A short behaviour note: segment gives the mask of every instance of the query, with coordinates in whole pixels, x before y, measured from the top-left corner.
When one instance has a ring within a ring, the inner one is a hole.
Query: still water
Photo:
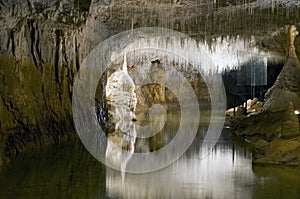
[[[144,174],[126,174],[122,177],[120,172],[106,167],[91,156],[86,150],[79,140],[72,141],[59,146],[49,147],[37,152],[31,152],[20,155],[16,158],[6,167],[0,169],[0,198],[20,198],[24,199],[43,198],[76,198],[91,199],[114,198],[138,198],[218,198],[263,198],[300,198],[300,169],[296,168],[269,166],[253,166],[251,160],[251,151],[244,147],[237,141],[232,141],[229,134],[228,129],[224,129],[219,140],[213,151],[203,158],[199,158],[199,147],[201,140],[201,132],[207,128],[203,123],[193,144],[185,154],[171,165],[161,170]],[[161,138],[170,139],[176,131],[176,124],[167,123],[162,130],[164,134]],[[155,142],[161,142],[158,138],[150,141],[149,150],[156,147]],[[137,140],[135,150],[142,149],[141,142]]]

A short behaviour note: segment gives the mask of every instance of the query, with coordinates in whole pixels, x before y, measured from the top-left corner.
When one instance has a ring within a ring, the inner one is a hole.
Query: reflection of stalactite
[[[108,134],[108,140],[106,152],[106,160],[105,160],[108,165],[112,165],[117,168],[118,168],[123,172],[125,171],[126,167],[127,164],[131,157],[134,152],[134,146],[136,139],[136,132],[134,123],[130,120],[127,124],[126,132],[122,131],[124,130],[117,129],[113,132]],[[125,151],[129,153],[122,153],[122,151]]]

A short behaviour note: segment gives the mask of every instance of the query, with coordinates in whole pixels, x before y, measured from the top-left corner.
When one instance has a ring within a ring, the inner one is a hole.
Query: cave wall
[[[59,142],[61,138],[74,136],[71,107],[72,86],[77,72],[83,59],[97,44],[110,36],[122,31],[134,28],[148,26],[156,26],[170,28],[185,33],[198,40],[206,40],[209,44],[214,37],[226,35],[236,36],[240,35],[244,38],[249,38],[253,33],[259,40],[258,46],[281,53],[285,42],[281,40],[272,42],[271,37],[280,38],[279,34],[270,35],[273,31],[281,31],[288,23],[299,23],[300,14],[298,1],[288,1],[288,4],[276,4],[276,9],[270,7],[267,1],[234,1],[236,4],[228,4],[221,1],[212,2],[208,0],[190,1],[172,1],[114,0],[93,0],[89,1],[79,0],[53,0],[28,0],[24,1],[12,0],[10,1],[0,1],[0,128],[0,150],[1,160],[31,148],[41,147],[48,143]]]
[[[82,35],[79,28],[83,22],[78,19],[71,16],[74,9],[73,5],[68,2],[51,1],[41,3],[37,1],[11,1],[9,2],[1,2],[1,24],[2,28],[0,32],[0,75],[1,79],[0,94],[0,127],[1,141],[0,148],[1,154],[5,157],[4,160],[26,150],[43,146],[52,143],[60,142],[60,140],[74,136],[73,130],[71,106],[71,97],[73,81],[79,67],[82,52],[80,44],[82,40]],[[83,12],[80,17],[84,17],[84,11],[78,11],[78,13]]]

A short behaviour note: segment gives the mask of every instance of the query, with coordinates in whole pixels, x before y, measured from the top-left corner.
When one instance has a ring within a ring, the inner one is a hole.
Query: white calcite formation
[[[109,77],[107,81],[106,92],[106,98],[108,107],[108,111],[110,119],[115,126],[115,130],[113,133],[109,133],[107,146],[106,153],[106,163],[113,167],[122,171],[123,175],[126,168],[127,163],[130,159],[134,151],[134,146],[136,138],[136,133],[135,126],[133,122],[135,119],[135,110],[137,101],[135,91],[135,85],[128,73],[127,68],[126,55],[124,58],[123,69],[115,72]],[[122,150],[123,150],[129,153],[123,153]]]
[[[125,125],[127,121],[131,121],[135,119],[135,114],[134,114],[137,102],[135,90],[135,85],[128,73],[127,68],[126,55],[124,58],[123,69],[115,72],[109,77],[107,81],[106,92],[106,98],[109,109],[109,113],[110,117],[115,124],[116,122],[116,128],[120,127],[124,131],[126,131],[126,125]]]
[[[248,99],[247,101],[247,104],[245,103],[234,108],[231,108],[226,111],[226,115],[229,116],[234,116],[234,110],[236,116],[240,116],[245,114],[245,108],[247,105],[247,114],[256,114],[260,113],[262,109],[263,103],[256,98],[252,99]]]

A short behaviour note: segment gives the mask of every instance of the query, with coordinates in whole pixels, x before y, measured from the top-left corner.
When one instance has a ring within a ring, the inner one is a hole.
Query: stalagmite
[[[136,133],[135,126],[133,122],[135,119],[135,110],[137,101],[135,91],[135,85],[133,81],[129,75],[127,69],[127,64],[126,55],[124,55],[124,60],[122,69],[115,72],[109,77],[108,77],[106,89],[106,98],[108,107],[109,119],[115,126],[115,131],[108,134],[108,142],[106,152],[106,163],[120,169],[122,172],[123,180],[124,178],[124,173],[126,169],[127,162],[129,161],[131,157],[134,152],[134,146],[136,138]],[[122,152],[124,149],[127,153]]]
[[[135,120],[135,116],[134,114],[137,102],[135,90],[135,85],[133,81],[129,75],[127,70],[127,66],[126,55],[124,55],[124,61],[122,70],[118,70],[109,77],[108,77],[106,89],[106,98],[108,106],[110,118],[116,123],[117,127],[125,121]]]

